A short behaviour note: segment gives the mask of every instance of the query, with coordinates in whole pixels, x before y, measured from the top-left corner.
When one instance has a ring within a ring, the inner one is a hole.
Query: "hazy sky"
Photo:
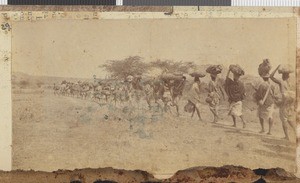
[[[240,64],[245,70],[247,74],[257,74],[257,68],[264,58],[270,58],[273,67],[283,63],[295,65],[296,49],[296,25],[294,19],[154,19],[150,20],[66,20],[27,22],[14,22],[13,27],[12,48],[13,71],[22,72],[33,75],[42,75],[84,78],[92,77],[93,75],[102,76],[107,74],[97,67],[107,60],[120,59],[130,56],[139,55],[147,61],[152,61],[158,59],[171,59],[175,61],[193,61],[200,65],[209,63],[226,65],[231,63]]]

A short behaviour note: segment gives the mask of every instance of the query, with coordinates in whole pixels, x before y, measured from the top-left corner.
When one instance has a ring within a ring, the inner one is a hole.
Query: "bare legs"
[[[266,134],[271,135],[271,131],[273,124],[273,119],[271,117],[269,120],[269,132]]]
[[[261,131],[258,133],[264,133],[265,131],[264,126],[264,122],[263,118],[259,118],[262,130],[261,128]]]
[[[288,124],[291,126],[294,131],[296,130],[296,126],[295,125],[292,121],[288,120],[282,120],[283,132],[284,130],[285,137],[283,139],[289,140],[288,129]]]
[[[232,116],[233,122],[234,124],[231,126],[236,127],[236,118],[233,114]]]
[[[195,107],[196,111],[200,121],[203,121],[201,117],[200,112],[198,108],[199,107]]]
[[[194,114],[196,110],[196,109],[195,105],[192,112],[191,118],[193,118]]]
[[[288,120],[283,120],[282,123],[283,129],[285,136],[283,139],[285,139],[289,140],[288,132],[287,121]]]
[[[194,109],[192,113],[191,118],[193,118],[195,112],[197,112],[197,114],[199,118],[200,121],[203,121],[201,117],[200,111],[198,107],[196,107],[198,106],[194,104]]]
[[[264,119],[263,118],[259,118],[262,130],[261,128],[261,131],[258,133],[264,133],[265,132],[264,125]],[[271,135],[271,131],[273,124],[273,119],[271,118],[269,118],[269,130],[267,134],[270,135]]]
[[[233,121],[234,124],[231,126],[236,127],[236,116],[232,115],[231,114]],[[246,124],[244,120],[243,116],[240,116],[240,118],[243,124],[243,128],[247,127],[246,126]]]
[[[216,107],[210,107],[210,111],[213,113],[214,119],[213,123],[217,123],[218,119],[218,116]]]
[[[281,106],[280,111],[279,109],[280,117],[280,118],[282,122],[283,129],[285,136],[283,139],[289,140],[288,129],[288,125],[290,125],[295,133],[296,133],[296,124],[292,122],[289,118],[289,114],[290,115],[289,111],[287,111],[286,106]]]

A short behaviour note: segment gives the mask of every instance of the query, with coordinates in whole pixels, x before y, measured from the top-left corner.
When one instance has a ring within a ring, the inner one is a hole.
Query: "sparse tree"
[[[99,66],[101,68],[103,68],[111,74],[111,77],[120,79],[124,79],[129,75],[135,76],[137,75],[141,75],[147,72],[149,68],[149,64],[143,62],[142,58],[138,56],[131,56],[121,60],[108,60],[107,63]]]
[[[152,62],[151,61],[150,66],[153,68],[160,68],[162,70],[162,74],[167,73],[188,73],[190,69],[194,68],[197,66],[192,62],[185,62],[181,61],[177,62],[170,60],[157,60]]]

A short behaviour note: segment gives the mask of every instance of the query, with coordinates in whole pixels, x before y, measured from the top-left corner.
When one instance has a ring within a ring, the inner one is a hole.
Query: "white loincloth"
[[[263,119],[265,120],[272,119],[273,117],[274,108],[274,104],[271,105],[267,107],[263,105],[258,106],[257,113],[258,117]]]
[[[237,101],[239,102],[233,102],[231,103],[229,109],[229,113],[227,114],[238,117],[242,116],[242,101]]]

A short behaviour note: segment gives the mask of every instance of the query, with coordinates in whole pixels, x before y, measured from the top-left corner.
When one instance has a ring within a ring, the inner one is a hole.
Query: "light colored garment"
[[[273,117],[274,108],[274,104],[272,104],[268,106],[264,105],[259,105],[257,110],[257,114],[259,118],[261,118],[265,120],[272,119]]]
[[[211,102],[209,102],[210,109],[211,108],[215,108],[219,105],[220,99],[219,95],[215,92],[213,91],[214,92],[210,92],[208,95],[208,96],[211,100]]]
[[[163,95],[163,99],[166,101],[171,101],[172,100],[172,96],[170,91],[168,90],[167,92],[166,89]]]
[[[286,80],[280,80],[281,85],[280,92],[283,94],[287,91],[291,90],[290,89],[290,85],[288,81]]]
[[[279,110],[279,115],[282,122],[292,121],[292,122],[296,120],[296,116],[294,110],[290,107],[280,107]]]
[[[230,103],[229,112],[228,114],[234,116],[238,117],[242,116],[242,101],[237,101],[239,102],[232,102]]]
[[[211,109],[216,109],[219,104],[222,93],[221,90],[221,86],[219,80],[213,81],[211,80],[208,85],[208,93],[209,91],[208,97],[212,98],[211,99],[211,103],[210,101],[209,103]]]
[[[212,112],[213,110],[214,115],[217,115],[218,117],[219,113],[218,110],[219,112],[219,105],[218,104],[214,105],[209,104],[211,105],[209,107]]]
[[[189,92],[188,100],[197,106],[198,104],[199,106],[200,100],[200,89],[198,83],[194,82]]]
[[[295,106],[295,100],[296,96],[295,92],[291,91],[290,88],[288,81],[281,81],[281,88],[280,88],[282,96],[282,101],[279,107],[279,114],[280,118],[283,122],[290,121],[295,121],[296,119],[296,115],[294,110]]]

